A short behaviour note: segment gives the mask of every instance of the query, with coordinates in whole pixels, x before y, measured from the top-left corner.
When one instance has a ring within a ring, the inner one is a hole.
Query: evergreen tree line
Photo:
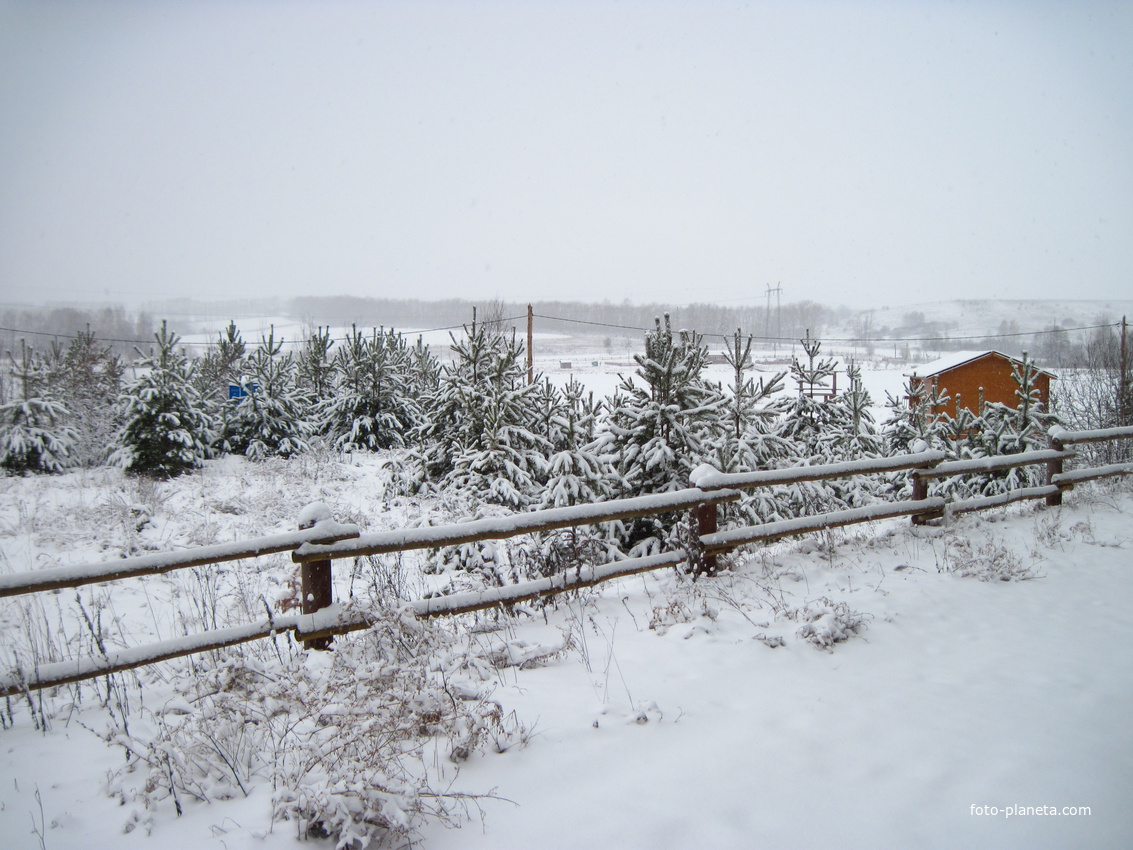
[[[958,460],[1044,448],[1051,415],[1039,407],[1033,361],[1017,369],[1019,408],[988,404],[977,415],[961,409],[955,418],[931,413],[945,400],[889,398],[889,418],[878,426],[856,364],[833,392],[834,361],[823,356],[819,341],[803,339],[804,356],[770,379],[753,377],[752,337],[735,330],[726,348],[730,379],[716,383],[706,376],[708,350],[697,333],[673,330],[666,314],[645,337],[645,350],[611,396],[599,399],[574,379],[560,389],[544,377],[528,383],[525,353],[515,334],[476,321],[452,341],[453,358],[442,366],[427,347],[388,329],[354,330],[337,345],[323,327],[287,352],[273,332],[250,346],[232,322],[198,359],[190,359],[163,322],[153,348],[136,359],[130,381],[123,360],[89,331],[40,353],[25,345],[9,356],[10,392],[0,410],[0,463],[12,472],[56,472],[72,466],[119,465],[132,473],[167,478],[194,469],[209,457],[235,453],[256,460],[300,454],[318,445],[342,452],[389,450],[397,489],[404,493],[442,495],[460,500],[466,515],[568,506],[685,488],[693,469],[704,462],[728,472],[841,462],[932,448]],[[441,552],[438,564],[487,573],[498,583],[514,578],[502,571],[547,572],[615,551],[641,554],[673,546],[682,524],[664,515],[541,536],[526,565],[498,555],[492,543],[457,547]],[[725,509],[725,524],[753,524],[894,498],[907,486],[903,473],[758,489]],[[955,497],[993,493],[1033,483],[1042,470],[1033,467],[977,477],[945,479],[935,486]]]

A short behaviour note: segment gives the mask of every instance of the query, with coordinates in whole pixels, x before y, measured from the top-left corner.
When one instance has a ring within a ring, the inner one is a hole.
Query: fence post
[[[718,529],[717,514],[717,506],[713,504],[699,504],[695,510],[696,526],[698,536],[715,533]],[[717,569],[717,554],[702,554],[701,554],[700,564],[694,565],[694,573],[699,574],[715,575]]]
[[[929,486],[927,478],[917,474],[918,470],[926,470],[936,466],[939,461],[934,461],[912,469],[908,472],[912,477],[912,501],[920,501],[928,498],[929,492]],[[924,525],[935,515],[931,514],[915,514],[911,516],[911,520],[914,525]]]
[[[1047,461],[1046,466],[1046,485],[1054,484],[1054,478],[1063,472],[1064,468],[1064,462],[1062,458],[1058,458]],[[1045,502],[1047,506],[1057,506],[1062,504],[1062,489],[1055,493],[1051,494],[1046,497]],[[1049,439],[1050,448],[1059,451],[1064,451],[1064,444],[1052,436]]]
[[[332,605],[333,601],[332,567],[329,560],[302,562],[301,567],[301,612],[306,615]],[[330,512],[324,505],[318,504],[309,506],[300,513],[298,528],[302,530],[313,527],[320,520],[330,518]],[[333,637],[328,636],[303,641],[305,649],[328,650]]]
[[[913,478],[912,485],[912,501],[920,501],[928,498],[928,483],[927,479],[916,474],[915,468],[911,473]],[[927,515],[921,514],[915,514],[911,517],[913,525],[920,525],[925,524],[928,520]]]

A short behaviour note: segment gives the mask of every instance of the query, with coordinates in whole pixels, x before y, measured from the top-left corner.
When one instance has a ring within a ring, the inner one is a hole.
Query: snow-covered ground
[[[434,784],[483,798],[458,830],[426,825],[419,846],[430,848],[943,847],[1127,847],[1133,845],[1133,820],[1126,803],[1133,786],[1133,617],[1133,494],[1126,483],[1079,488],[1061,508],[1025,506],[961,517],[938,529],[892,520],[766,546],[735,562],[733,573],[691,584],[668,571],[612,582],[517,620],[489,639],[562,650],[528,668],[500,667],[492,697],[530,733],[525,746],[475,755],[459,768],[440,757],[432,765]],[[230,458],[166,485],[132,481],[109,469],[40,478],[0,478],[0,568],[15,571],[288,530],[305,502],[328,501],[337,517],[374,530],[397,527],[422,506],[384,497],[379,457],[346,462],[324,457],[258,464]],[[334,845],[329,840],[298,842],[294,823],[272,822],[269,787],[210,804],[188,802],[179,818],[168,800],[150,812],[106,794],[123,767],[123,753],[98,737],[109,721],[89,685],[76,705],[66,689],[44,701],[50,729],[37,733],[24,700],[10,700],[0,738],[0,833],[6,848],[285,848]],[[213,571],[192,570],[86,589],[79,594],[87,611],[108,621],[107,632],[135,643],[176,635],[203,595],[214,594],[221,617],[262,616],[262,610],[240,611],[249,598],[280,596],[293,567],[283,555]],[[73,590],[36,598],[46,626],[35,626],[17,599],[0,604],[0,628],[9,647],[34,634],[83,641]],[[170,697],[163,677],[145,672],[127,698],[152,709]],[[1014,807],[1088,807],[1088,814],[1014,813]]]
[[[460,829],[427,824],[419,836],[423,848],[724,847],[1133,847],[1133,820],[1124,803],[1133,787],[1133,617],[1133,491],[1126,482],[1080,487],[1060,509],[1027,505],[958,518],[938,529],[889,520],[765,546],[734,560],[732,573],[691,584],[666,570],[575,593],[474,640],[509,645],[514,656],[558,649],[536,664],[496,669],[492,694],[509,721],[526,729],[526,745],[474,755],[458,767],[441,756],[429,763],[434,787],[479,797]],[[323,500],[338,519],[375,531],[401,527],[445,506],[387,496],[381,456],[342,458],[318,452],[285,462],[224,458],[174,482],[151,483],[107,469],[33,478],[0,477],[0,571],[22,571],[291,531],[304,505]],[[230,799],[187,804],[178,818],[169,799],[147,810],[139,798],[112,798],[107,790],[123,786],[124,751],[102,741],[118,703],[100,706],[94,685],[0,705],[0,845],[12,848],[169,847],[264,848],[332,847],[333,841],[297,840],[295,824],[272,819],[271,789],[263,782]],[[116,645],[134,646],[191,632],[257,619],[290,593],[295,566],[281,554],[249,562],[0,601],[0,664],[17,655],[88,652],[95,629]],[[632,354],[595,348],[536,359],[536,368],[560,385],[574,376],[603,397],[633,372]],[[168,674],[176,662],[123,678],[130,710],[156,710],[173,699]],[[862,373],[880,423],[887,391],[899,396],[907,367],[886,369],[874,362]],[[403,562],[403,596],[418,599],[429,585],[412,555]],[[341,598],[373,580],[338,562],[336,594]],[[768,378],[785,367],[767,352],[756,366]],[[1088,814],[1037,814],[1035,808],[1086,807]],[[729,367],[715,365],[709,377],[729,385]],[[36,731],[31,714],[43,708],[48,731]]]

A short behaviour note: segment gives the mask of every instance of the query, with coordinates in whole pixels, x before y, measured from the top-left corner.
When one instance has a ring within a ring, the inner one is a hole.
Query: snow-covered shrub
[[[554,575],[585,566],[604,563],[614,559],[613,543],[605,539],[591,527],[581,526],[516,538],[508,553],[516,580],[521,581]]]
[[[412,835],[427,819],[457,825],[472,797],[445,793],[443,761],[460,762],[486,747],[501,753],[524,739],[524,731],[489,698],[492,664],[471,649],[459,649],[452,634],[437,623],[390,615],[380,619],[364,637],[337,640],[335,652],[265,655],[258,662],[246,654],[234,654],[212,666],[200,661],[172,680],[177,694],[130,729],[110,736],[127,752],[127,765],[110,780],[110,791],[125,805],[136,801],[148,809],[172,804],[180,812],[189,801],[210,802],[248,795],[256,784],[272,787],[272,819],[295,822],[299,835],[335,838],[337,847],[365,846],[372,841]]]
[[[1026,565],[1018,554],[1002,544],[989,540],[980,543],[962,535],[949,540],[938,568],[942,572],[948,572],[963,577],[973,577],[983,581],[1022,581],[1037,578],[1038,574],[1035,565]]]
[[[1052,388],[1054,395],[1052,403],[1069,430],[1086,430],[1133,425],[1133,381],[1129,380],[1130,364],[1121,362],[1122,344],[1113,324],[1094,329],[1069,368],[1061,370],[1058,380]],[[1117,440],[1075,445],[1081,466],[1098,466],[1133,460],[1133,441]]]
[[[869,615],[852,610],[845,602],[835,602],[826,597],[822,597],[805,605],[793,612],[792,618],[801,623],[797,631],[797,636],[826,651],[832,651],[835,643],[841,642],[859,634],[865,628]]]
[[[715,621],[720,612],[701,595],[695,593],[671,594],[664,600],[653,605],[648,624],[648,628],[663,636],[675,625],[689,623],[703,619]]]

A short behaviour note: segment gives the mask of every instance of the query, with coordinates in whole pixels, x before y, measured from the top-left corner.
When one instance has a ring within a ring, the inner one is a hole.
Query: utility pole
[[[1120,351],[1118,412],[1119,424],[1123,426],[1128,424],[1129,418],[1128,402],[1129,398],[1127,348],[1127,317],[1123,315],[1121,323]]]
[[[528,384],[533,384],[534,380],[533,361],[533,308],[531,304],[527,304],[527,362]]]

